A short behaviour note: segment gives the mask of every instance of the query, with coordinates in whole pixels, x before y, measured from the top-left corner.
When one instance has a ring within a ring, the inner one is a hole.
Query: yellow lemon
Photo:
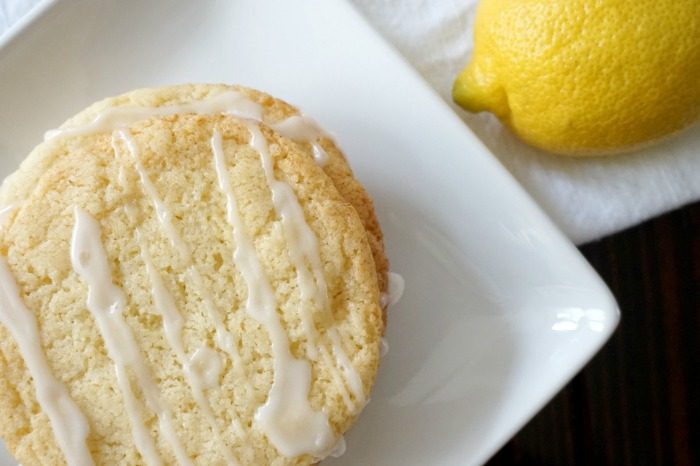
[[[478,8],[475,24],[473,58],[457,79],[453,89],[453,98],[462,107],[472,112],[491,111],[526,141],[548,151],[573,155],[591,155],[617,152],[636,147],[678,131],[700,118],[700,0],[482,0]]]

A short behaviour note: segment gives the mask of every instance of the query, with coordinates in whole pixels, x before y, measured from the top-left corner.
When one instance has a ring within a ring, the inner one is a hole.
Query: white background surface
[[[389,313],[389,347],[369,406],[348,436],[348,453],[339,459],[324,461],[327,465],[460,465],[481,463],[530,418],[598,349],[618,323],[615,303],[598,277],[477,139],[412,69],[395,54],[346,3],[338,0],[258,1],[172,0],[165,9],[159,2],[66,0],[57,4],[0,53],[0,153],[0,176],[10,172],[45,131],[96,99],[138,87],[190,81],[238,82],[259,87],[295,103],[335,134],[356,172],[375,200],[393,269],[405,276],[407,287],[403,300]]]
[[[600,159],[575,159],[554,157],[523,144],[489,114],[469,115],[451,103],[450,94],[453,79],[468,60],[471,52],[472,24],[476,0],[352,0],[379,31],[395,46],[454,109],[574,242],[581,243],[621,229],[668,210],[700,198],[700,124],[664,143],[632,154]],[[38,0],[0,0],[0,33],[30,8]]]

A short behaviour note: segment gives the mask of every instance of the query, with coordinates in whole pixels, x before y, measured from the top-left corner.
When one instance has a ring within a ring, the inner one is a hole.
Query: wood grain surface
[[[582,252],[601,275],[617,298],[622,314],[620,326],[609,342],[587,367],[512,440],[489,462],[489,466],[529,464],[550,465],[700,465],[700,202],[581,248]]]

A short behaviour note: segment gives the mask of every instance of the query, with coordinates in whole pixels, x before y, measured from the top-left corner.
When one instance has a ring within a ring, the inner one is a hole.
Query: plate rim
[[[52,6],[61,0],[40,0],[17,21],[0,35],[0,53],[10,44],[20,38],[23,33],[34,23],[44,15]]]

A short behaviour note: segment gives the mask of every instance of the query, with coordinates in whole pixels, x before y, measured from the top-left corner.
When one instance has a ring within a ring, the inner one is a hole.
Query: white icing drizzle
[[[329,160],[329,157],[327,153],[320,143],[316,142],[311,142],[312,148],[312,154],[316,162],[319,166],[323,166],[327,164]]]
[[[153,466],[158,466],[163,464],[154,442],[142,416],[142,408],[137,398],[132,389],[126,370],[125,366],[115,363],[115,371],[118,385],[122,395],[125,405],[126,412],[132,429],[132,436],[136,449],[140,453],[146,464]]]
[[[312,154],[317,164],[321,166],[325,165],[330,158],[318,141],[320,137],[328,137],[312,119],[303,115],[294,115],[274,124],[269,125],[272,129],[281,135],[297,142],[309,142],[312,146]]]
[[[135,122],[153,117],[162,117],[183,113],[206,114],[226,114],[259,122],[270,123],[263,118],[263,107],[243,94],[232,90],[207,99],[166,106],[156,107],[130,106],[110,107],[99,112],[91,122],[83,125],[54,129],[45,133],[44,140],[50,140],[58,137],[79,136],[101,132],[113,131],[127,126]],[[298,142],[307,142],[311,144],[313,157],[318,165],[324,165],[328,162],[329,156],[317,140],[322,137],[329,137],[313,120],[303,115],[294,115],[279,122],[269,125],[281,135]]]
[[[321,311],[326,309],[328,299],[326,293],[325,279],[322,272],[318,252],[317,240],[304,218],[304,213],[292,189],[287,183],[280,181],[275,178],[272,158],[269,153],[266,140],[256,125],[248,125],[252,136],[250,145],[259,153],[263,169],[268,185],[272,192],[272,200],[276,213],[281,219],[284,233],[289,247],[288,252],[292,263],[296,269],[302,303],[300,310],[302,322],[308,339],[307,346],[307,353],[311,359],[317,359],[317,341],[319,336],[314,324],[313,315],[313,309],[314,303]],[[313,265],[315,271],[320,273],[313,275],[305,263],[306,259],[318,262]]]
[[[189,362],[189,369],[196,378],[198,386],[205,390],[219,386],[219,380],[223,367],[221,359],[218,353],[206,345],[197,349],[192,355]]]
[[[380,357],[383,357],[387,355],[389,351],[389,344],[386,338],[382,337],[380,341]]]
[[[157,191],[140,160],[140,153],[136,143],[126,128],[114,132],[114,135],[124,141],[138,174],[144,191],[151,201],[156,212],[156,216],[167,237],[171,243],[178,251],[184,261],[188,264],[187,275],[199,291],[208,314],[214,325],[215,331],[215,339],[217,346],[225,352],[231,359],[235,366],[240,366],[240,360],[233,335],[226,328],[222,313],[217,309],[211,296],[198,269],[193,262],[190,249],[181,236],[172,222],[172,214],[159,196]],[[115,154],[119,157],[120,151],[113,135],[112,143]]]
[[[94,464],[86,443],[89,427],[85,417],[71,397],[66,387],[52,373],[41,345],[41,341],[35,317],[22,301],[18,286],[9,268],[5,257],[0,256],[0,321],[10,332],[16,343],[34,382],[37,400],[47,415],[58,444],[70,465],[85,466]]]
[[[257,126],[249,123],[248,128],[252,135],[250,144],[259,154],[267,182],[272,192],[272,199],[277,215],[281,218],[285,237],[289,246],[288,250],[290,259],[296,270],[302,302],[301,311],[302,319],[309,342],[307,346],[309,355],[313,360],[316,356],[316,343],[318,335],[313,322],[312,307],[314,303],[320,311],[329,315],[330,310],[326,283],[321,262],[317,238],[306,221],[301,207],[291,187],[286,183],[275,179],[273,161],[268,149],[267,142]],[[339,343],[336,329],[332,326],[327,333],[333,341],[333,352],[349,387],[358,402],[364,403],[364,394],[360,377]]]
[[[191,253],[189,247],[185,244],[172,223],[172,215],[158,195],[157,191],[141,162],[138,149],[134,140],[127,130],[118,130],[114,132],[125,143],[129,153],[132,155],[132,160],[144,191],[151,200],[153,204],[157,218],[172,244],[183,258],[189,257]],[[114,138],[112,138],[112,144],[115,154],[119,155],[119,149]]]
[[[127,411],[133,430],[135,444],[147,463],[155,465],[163,464],[153,441],[148,433],[140,413],[137,400],[131,388],[126,371],[127,367],[133,371],[138,385],[148,405],[157,415],[161,432],[166,441],[171,447],[179,464],[188,465],[192,464],[175,432],[170,411],[161,400],[159,390],[138,348],[133,335],[123,315],[123,311],[126,305],[126,298],[122,290],[112,282],[111,272],[106,253],[102,244],[100,227],[94,218],[76,206],[75,211],[75,223],[71,243],[71,262],[74,270],[88,285],[87,307],[97,324],[115,368]]]
[[[360,404],[364,404],[365,398],[363,384],[362,380],[349,358],[343,349],[340,336],[336,328],[332,326],[327,333],[332,345],[333,353],[335,356],[337,364],[346,380],[351,391],[355,398]]]
[[[255,413],[255,422],[279,452],[286,456],[292,457],[307,453],[318,456],[327,451],[334,444],[335,440],[326,415],[313,410],[308,399],[311,377],[310,363],[295,358],[290,351],[288,338],[276,310],[277,305],[274,293],[260,263],[250,239],[245,232],[239,212],[224,157],[221,134],[215,130],[211,141],[212,151],[220,189],[226,197],[227,220],[233,231],[235,247],[233,259],[247,286],[246,312],[265,328],[270,339],[273,365],[273,382],[266,402]]]
[[[0,228],[3,228],[8,218],[12,212],[16,207],[14,204],[11,204],[0,208]]]
[[[336,444],[333,448],[329,454],[329,456],[336,458],[338,458],[345,454],[347,446],[346,442],[345,437],[341,436],[338,440]]]
[[[164,334],[169,345],[175,354],[182,368],[185,378],[190,386],[194,398],[199,408],[221,446],[223,455],[227,464],[234,465],[238,464],[226,443],[218,426],[213,412],[204,394],[204,390],[217,386],[222,368],[222,363],[218,353],[209,347],[202,347],[195,351],[191,358],[187,357],[182,336],[184,321],[171,294],[167,289],[153,263],[142,235],[138,229],[137,230],[142,259],[145,265],[151,283],[155,309],[162,317]]]
[[[197,114],[227,114],[238,117],[262,122],[262,107],[238,91],[227,91],[211,98],[172,105],[157,107],[131,106],[110,107],[99,112],[91,122],[83,125],[54,129],[45,133],[44,139],[49,140],[57,137],[80,136],[95,133],[113,131],[139,121],[154,117],[163,117],[178,114],[192,113]]]
[[[388,288],[386,293],[382,293],[380,297],[380,304],[383,309],[394,305],[399,301],[403,294],[405,289],[405,281],[402,276],[396,273],[390,272],[388,274]]]
[[[341,390],[340,394],[349,412],[356,412],[356,405],[351,398],[349,390]],[[320,347],[321,354],[324,359],[324,363],[328,365],[329,367],[333,367],[334,362],[333,357],[326,348],[324,345]],[[337,371],[334,370],[330,372],[335,384],[340,387],[345,387],[345,383],[343,379],[341,374]]]
[[[382,309],[386,309],[388,307],[389,303],[389,294],[385,292],[382,292],[380,295],[380,306]]]
[[[117,177],[118,182],[121,186],[125,186],[126,184],[126,171],[124,166],[120,164]],[[112,143],[114,147],[114,142],[112,139]]]
[[[300,309],[302,324],[308,339],[307,352],[310,358],[315,360],[318,356],[317,349],[318,333],[314,324],[313,311],[314,302],[321,310],[325,309],[328,298],[325,293],[325,278],[321,272],[317,283],[304,262],[310,250],[318,249],[316,238],[304,219],[304,213],[291,187],[286,183],[279,181],[275,178],[272,162],[265,139],[257,126],[249,125],[252,136],[251,145],[259,153],[269,188],[272,192],[272,202],[278,215],[282,221],[282,228],[289,247],[289,257],[297,272],[297,279],[301,296],[302,304]]]

